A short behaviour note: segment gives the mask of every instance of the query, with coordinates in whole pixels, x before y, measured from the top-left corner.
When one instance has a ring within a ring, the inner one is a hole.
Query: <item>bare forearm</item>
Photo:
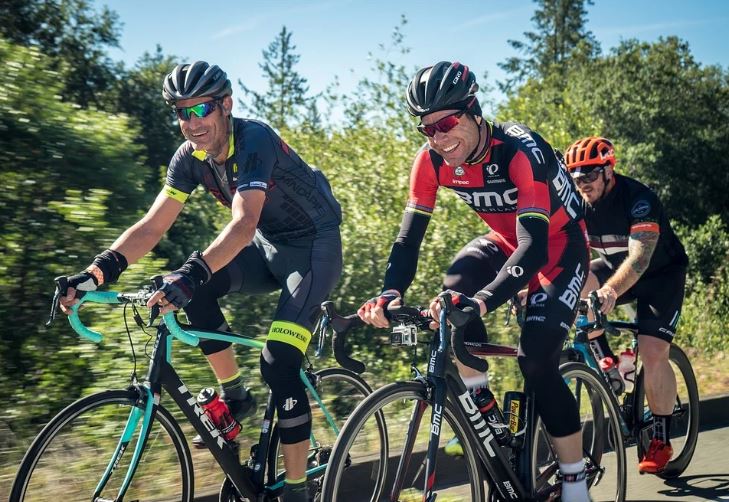
[[[606,284],[612,287],[616,292],[619,297],[630,289],[640,278],[647,269],[659,238],[659,234],[655,232],[638,232],[630,235],[628,249],[628,256],[612,276],[607,280]]]
[[[213,273],[223,268],[251,242],[255,234],[256,226],[245,219],[230,221],[218,236],[207,248],[203,254],[205,261]]]
[[[111,246],[111,249],[121,253],[127,260],[129,264],[134,263],[154,248],[161,239],[163,234],[152,228],[143,221],[139,221],[119,236]]]

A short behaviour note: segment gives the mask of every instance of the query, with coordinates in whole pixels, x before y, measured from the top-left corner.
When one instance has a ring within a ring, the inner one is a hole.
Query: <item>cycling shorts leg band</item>
[[[261,354],[260,362],[261,374],[271,390],[273,400],[277,411],[280,439],[283,444],[294,444],[308,439],[311,432],[311,411],[304,384],[300,377],[300,372],[303,355],[299,349],[291,344],[275,341],[269,339]]]
[[[267,339],[269,341],[275,341],[290,345],[298,349],[303,354],[305,353],[312,336],[310,330],[298,324],[290,322],[277,320],[272,323]]]

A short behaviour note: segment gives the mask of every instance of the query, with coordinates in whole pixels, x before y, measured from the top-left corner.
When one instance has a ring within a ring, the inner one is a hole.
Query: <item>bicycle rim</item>
[[[340,368],[329,368],[317,372],[316,390],[324,408],[310,396],[312,415],[312,438],[308,455],[309,491],[312,496],[321,491],[321,480],[337,437],[347,418],[354,410],[372,391],[368,384],[356,373]],[[369,464],[372,470],[368,475],[374,479],[380,478],[379,469],[383,468],[388,450],[387,428],[380,414],[370,426],[367,444],[356,444],[353,451],[364,453],[379,452],[379,458]],[[276,428],[272,437],[268,464],[269,472],[276,472],[276,478],[280,480],[284,475],[283,458],[280,451],[278,429]],[[330,422],[330,418],[334,423],[335,429]]]
[[[665,479],[675,478],[682,474],[688,466],[693,456],[697,442],[699,425],[699,396],[697,384],[693,370],[689,360],[685,353],[677,346],[672,344],[669,351],[669,361],[676,377],[677,389],[677,395],[671,420],[670,431],[673,455],[666,467],[658,476]],[[639,461],[643,456],[648,448],[653,432],[652,417],[645,393],[643,368],[641,369],[636,385],[635,395],[637,404],[636,408],[636,421],[639,441],[637,450]]]
[[[52,497],[64,500],[91,500],[93,493],[112,457],[137,396],[135,390],[116,390],[97,393],[77,401],[59,413],[37,436],[21,463],[12,490],[10,501],[45,501]],[[178,425],[164,408],[159,407],[151,427],[151,431],[125,499],[144,501],[191,501],[193,492],[193,471],[189,451]],[[126,473],[137,440],[135,436],[116,466],[100,496],[111,500],[115,499]]]
[[[348,419],[335,445],[324,481],[321,500],[349,502],[361,501],[372,502],[379,500],[418,501],[422,500],[425,483],[424,474],[426,450],[431,431],[432,405],[426,399],[426,388],[421,382],[398,382],[379,389],[366,399]],[[438,502],[467,500],[484,501],[484,482],[479,459],[467,437],[466,430],[467,424],[463,423],[455,412],[454,405],[447,401],[442,416],[440,427],[440,448],[437,460],[434,489]],[[374,450],[369,438],[378,413],[384,415],[390,440],[389,455],[385,469],[372,469],[372,462],[379,462],[380,454]],[[407,431],[414,414],[422,417],[414,437],[413,447],[409,452],[405,450]],[[454,457],[445,455],[444,446],[454,437],[458,438],[463,449],[463,455]],[[380,473],[381,479],[374,479],[370,474],[376,471]],[[411,460],[407,466],[399,464],[402,458]],[[402,482],[396,487],[394,482],[398,477]]]
[[[560,373],[577,401],[580,418],[584,459],[586,467],[588,485],[593,501],[624,501],[626,492],[626,456],[623,441],[623,436],[619,428],[619,408],[614,396],[601,377],[588,367],[581,363],[572,362],[560,365]],[[543,425],[542,420],[538,418],[532,432],[535,436],[532,442],[532,481],[534,489],[541,495],[559,490],[558,467],[556,451]]]

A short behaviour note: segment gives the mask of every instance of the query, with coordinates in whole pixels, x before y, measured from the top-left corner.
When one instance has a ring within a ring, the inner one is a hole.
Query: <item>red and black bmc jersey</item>
[[[660,234],[659,239],[647,269],[642,277],[647,278],[662,270],[671,267],[686,267],[688,260],[684,248],[672,229],[670,223],[656,194],[649,188],[636,180],[615,173],[615,184],[612,190],[593,206],[585,204],[585,216],[590,245],[600,256],[604,263],[611,271],[615,271],[628,255],[628,242],[631,235],[640,232],[656,232]]]
[[[523,271],[525,276],[534,275],[546,262],[547,247],[566,245],[570,236],[580,235],[579,242],[584,241],[583,207],[579,196],[561,158],[543,138],[523,125],[514,123],[487,124],[491,129],[490,149],[484,160],[477,164],[449,165],[427,144],[417,153],[411,173],[409,197],[399,236],[393,247],[383,289],[396,289],[403,294],[414,278],[420,243],[436,203],[436,193],[441,186],[452,190],[482,218],[492,231],[492,235],[508,255],[513,257],[507,265],[510,270]],[[506,285],[494,283],[486,290],[494,297],[495,303],[516,293],[515,284]]]
[[[582,219],[583,215],[581,200],[562,162],[547,143],[536,133],[519,124],[507,123],[503,124],[493,123],[490,152],[482,163],[472,165],[448,166],[437,153],[426,146],[417,154],[411,174],[408,210],[430,215],[435,207],[437,189],[442,186],[451,189],[479,215],[493,231],[501,235],[507,242],[516,247],[516,219],[524,215],[539,215],[549,222],[549,236],[566,231]]]

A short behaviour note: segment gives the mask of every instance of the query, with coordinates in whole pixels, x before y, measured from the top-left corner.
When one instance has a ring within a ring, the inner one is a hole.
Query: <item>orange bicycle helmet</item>
[[[578,140],[567,149],[565,157],[567,168],[571,171],[579,167],[592,166],[600,166],[608,164],[613,168],[616,163],[613,144],[604,137],[591,136]]]

